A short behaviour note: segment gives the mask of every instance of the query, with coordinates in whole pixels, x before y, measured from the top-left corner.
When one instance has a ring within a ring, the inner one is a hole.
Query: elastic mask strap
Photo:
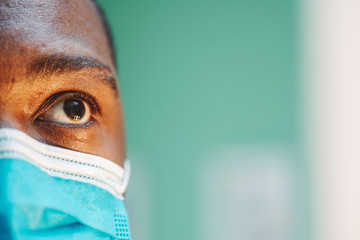
[[[124,172],[122,184],[120,188],[120,192],[123,194],[124,194],[128,185],[131,173],[131,167],[130,162],[127,158],[124,162]]]

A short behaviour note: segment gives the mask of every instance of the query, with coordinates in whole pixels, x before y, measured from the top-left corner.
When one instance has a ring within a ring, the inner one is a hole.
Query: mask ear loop
[[[127,158],[124,162],[124,171],[123,180],[119,188],[120,193],[123,194],[125,193],[127,187],[129,182],[131,169],[130,162]]]

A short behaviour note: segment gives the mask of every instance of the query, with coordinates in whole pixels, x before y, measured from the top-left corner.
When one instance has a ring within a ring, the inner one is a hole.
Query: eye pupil
[[[84,117],[85,113],[85,106],[83,102],[79,100],[75,99],[68,99],[64,101],[64,103],[63,107],[64,111],[69,118],[75,121],[79,121],[80,120]]]

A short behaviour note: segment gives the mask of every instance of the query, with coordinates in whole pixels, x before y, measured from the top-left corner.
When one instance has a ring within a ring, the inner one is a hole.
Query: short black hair
[[[117,68],[116,52],[115,49],[112,31],[111,30],[108,20],[104,11],[100,5],[97,0],[91,0],[93,3],[99,15],[103,25],[108,42],[110,48],[111,54],[111,55],[115,68]]]

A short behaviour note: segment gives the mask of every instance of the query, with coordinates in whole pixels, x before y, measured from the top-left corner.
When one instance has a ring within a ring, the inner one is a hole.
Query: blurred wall
[[[229,0],[155,1],[101,0],[113,30],[117,50],[120,84],[125,113],[127,140],[127,154],[132,163],[132,177],[127,195],[127,202],[134,240],[257,239],[308,239],[309,231],[306,176],[307,172],[301,144],[298,62],[296,1],[290,0]]]

